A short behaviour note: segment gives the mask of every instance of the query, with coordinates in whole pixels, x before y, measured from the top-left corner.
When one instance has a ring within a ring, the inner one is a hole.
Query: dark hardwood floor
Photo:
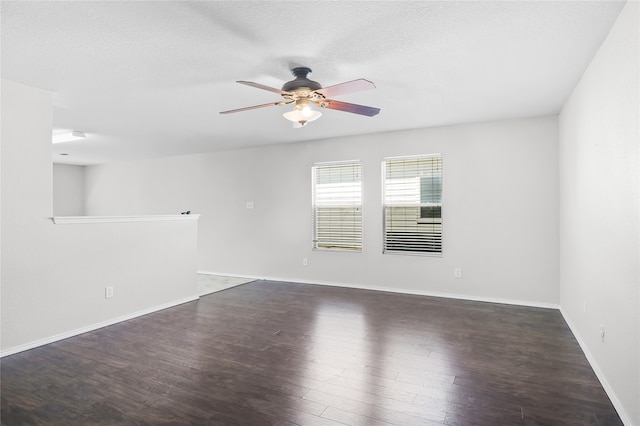
[[[621,425],[621,421],[559,312],[554,310],[268,281],[258,281],[210,295],[189,303],[1,359],[1,425],[367,425]]]

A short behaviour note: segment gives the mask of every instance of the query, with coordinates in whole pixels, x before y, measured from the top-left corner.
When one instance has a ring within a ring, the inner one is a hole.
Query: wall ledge
[[[193,220],[198,220],[200,216],[199,214],[195,214],[181,215],[150,215],[128,216],[55,216],[51,218],[54,224],[80,224],[103,223],[145,222],[166,221]]]

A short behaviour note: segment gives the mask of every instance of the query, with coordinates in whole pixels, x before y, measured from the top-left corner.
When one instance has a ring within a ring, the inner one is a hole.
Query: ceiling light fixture
[[[291,121],[300,125],[300,127],[305,126],[307,123],[315,120],[322,116],[322,113],[315,111],[310,107],[309,102],[305,99],[301,99],[296,101],[296,105],[293,110],[285,113],[283,115],[286,119]]]
[[[86,135],[82,132],[76,131],[67,132],[52,135],[52,143],[59,143],[85,139]]]

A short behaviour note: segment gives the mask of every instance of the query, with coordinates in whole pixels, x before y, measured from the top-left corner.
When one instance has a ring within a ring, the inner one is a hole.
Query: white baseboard
[[[272,277],[262,277],[247,275],[239,275],[227,273],[219,273],[203,271],[197,271],[201,274],[218,275],[232,277],[238,277],[259,280],[265,280],[305,284],[316,285],[321,285],[348,288],[406,294],[455,299],[522,306],[552,309],[559,309],[559,305],[550,303],[486,297],[448,293],[433,292],[427,291],[400,288],[371,286],[347,283],[299,279]]]
[[[454,299],[493,303],[532,307],[551,309],[558,309],[559,305],[548,303],[527,301],[476,296],[472,295],[466,295],[451,293],[446,293],[407,289],[388,287],[378,287],[354,284],[330,282],[295,281],[301,283],[359,289],[413,295]]]
[[[590,352],[588,347],[582,339],[574,326],[562,308],[560,306],[560,311],[565,321],[576,339],[586,358],[611,401],[619,416],[624,425],[628,426],[632,426],[632,423],[622,404],[616,395],[614,390],[607,380],[604,374],[597,363],[594,356]]]
[[[170,302],[118,317],[70,331],[62,333],[49,337],[4,350],[0,354],[0,358],[48,344],[82,334],[115,324],[155,312],[200,299],[196,295],[190,297]]]

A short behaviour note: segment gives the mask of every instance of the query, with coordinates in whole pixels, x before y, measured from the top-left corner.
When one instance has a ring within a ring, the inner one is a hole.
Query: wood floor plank
[[[404,412],[394,405],[390,406],[383,406],[377,401],[362,402],[357,400],[313,390],[311,390],[304,398],[326,404],[330,407],[336,408],[342,411],[360,416],[372,418],[381,421],[396,425],[441,425],[441,421],[434,420],[423,416]]]
[[[1,425],[276,425],[280,426],[391,425],[621,425],[619,417],[558,310],[553,310],[273,281],[255,281],[175,307],[1,359],[1,396],[0,419]]]
[[[334,420],[342,424],[345,424],[351,426],[389,426],[394,424],[386,422],[372,417],[356,414],[352,412],[344,411],[330,406],[325,411],[321,417]]]

